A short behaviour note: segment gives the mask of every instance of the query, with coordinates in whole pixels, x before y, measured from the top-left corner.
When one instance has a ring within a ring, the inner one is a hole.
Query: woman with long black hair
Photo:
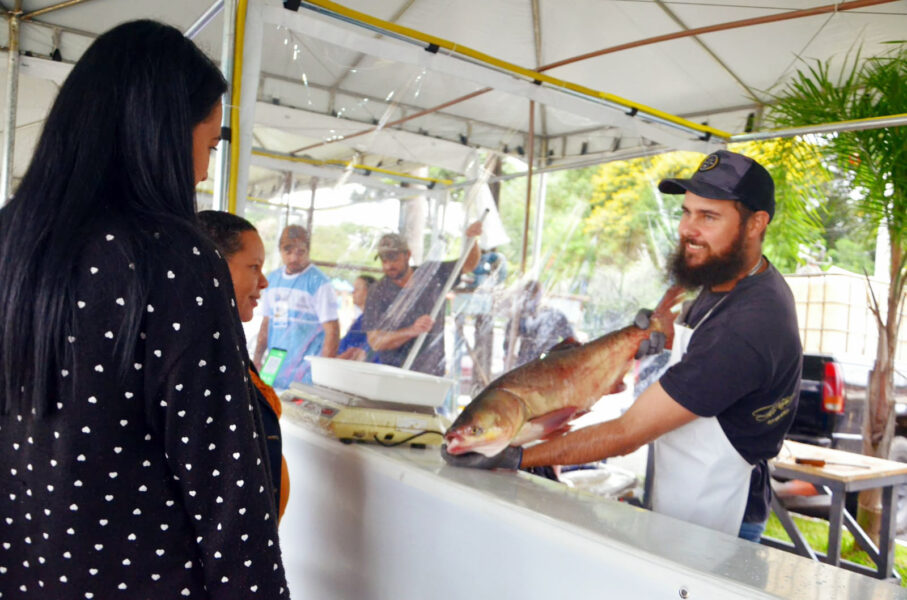
[[[206,177],[209,153],[220,137],[221,97],[227,86],[215,65],[176,29],[148,20],[122,24],[96,39],[60,89],[30,165],[14,197],[0,212],[0,525],[0,590],[3,598],[275,598],[288,596],[277,536],[277,520],[259,409],[250,399],[248,365],[227,266],[197,226],[193,185]]]

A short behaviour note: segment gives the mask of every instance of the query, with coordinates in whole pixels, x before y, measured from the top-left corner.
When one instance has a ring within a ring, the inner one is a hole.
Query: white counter
[[[907,592],[896,586],[593,495],[523,473],[491,472],[449,467],[443,463],[435,446],[424,449],[342,444],[302,423],[294,406],[285,404],[282,422],[284,451],[290,469],[291,489],[289,505],[279,531],[292,597],[312,600],[428,598],[434,600],[454,599],[569,598],[580,592],[584,597],[690,599],[778,598],[827,600],[907,598]]]

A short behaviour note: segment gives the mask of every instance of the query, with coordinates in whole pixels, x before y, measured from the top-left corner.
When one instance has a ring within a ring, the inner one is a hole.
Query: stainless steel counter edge
[[[907,598],[907,589],[713,531],[520,472],[491,472],[448,467],[436,448],[382,447],[376,444],[344,444],[316,429],[296,405],[284,404],[284,444],[291,475],[290,505],[280,529],[286,562],[297,565],[290,589],[304,588],[307,596],[390,598],[415,581],[434,589],[435,597],[465,597],[450,590],[465,569],[472,575],[470,597],[525,597],[544,597],[544,590],[589,589],[591,585],[617,593],[622,589],[638,597],[839,599],[868,598]],[[304,576],[324,569],[327,555],[343,560],[357,556],[329,586],[323,576],[314,590]],[[399,569],[390,557],[407,565]],[[331,539],[318,539],[328,530]],[[524,583],[528,572],[533,584]],[[317,546],[318,554],[306,550]]]

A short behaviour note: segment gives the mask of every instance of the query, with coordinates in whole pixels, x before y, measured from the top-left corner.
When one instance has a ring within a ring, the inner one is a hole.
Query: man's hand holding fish
[[[510,446],[506,448],[498,454],[488,457],[476,452],[469,452],[457,455],[448,454],[446,445],[442,445],[441,450],[442,456],[447,463],[453,466],[461,467],[485,469],[501,469],[514,470],[519,469],[522,458],[523,448],[518,446]]]

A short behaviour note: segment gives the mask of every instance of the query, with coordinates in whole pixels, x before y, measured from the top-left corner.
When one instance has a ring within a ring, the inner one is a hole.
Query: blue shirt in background
[[[320,355],[325,337],[323,323],[337,319],[337,299],[328,277],[312,264],[298,274],[288,275],[283,266],[268,275],[269,286],[262,293],[262,314],[269,319],[268,328],[268,350],[279,348],[287,351],[287,355],[282,364],[273,383],[273,388],[286,389],[293,382],[312,383],[310,365],[305,356]]]
[[[380,363],[377,353],[369,346],[366,331],[362,329],[363,315],[361,313],[354,321],[347,332],[339,342],[338,351],[338,355],[351,348],[360,348],[366,352],[366,362]]]

